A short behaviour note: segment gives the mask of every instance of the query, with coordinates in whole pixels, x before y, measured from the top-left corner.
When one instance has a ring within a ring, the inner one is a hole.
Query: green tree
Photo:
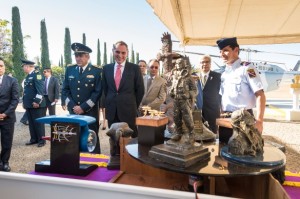
[[[104,48],[103,61],[103,65],[106,65],[107,63],[107,53],[106,42],[104,42]]]
[[[130,62],[133,63],[135,62],[134,50],[133,49],[133,45],[132,43],[131,50],[131,55]]]
[[[69,64],[73,63],[72,62],[71,53],[71,40],[69,28],[65,28],[65,33],[64,48],[64,55],[65,63],[64,68]]]
[[[53,66],[51,67],[52,71],[52,75],[58,79],[60,84],[61,85],[63,81],[64,76],[64,72],[62,67],[58,66]]]
[[[101,55],[100,46],[100,42],[98,38],[97,45],[97,65],[100,66],[101,66]]]
[[[134,63],[138,64],[139,58],[139,54],[140,53],[136,52],[136,62]]]
[[[41,70],[45,68],[46,67],[50,67],[51,65],[49,57],[49,51],[47,35],[47,32],[45,20],[44,18],[42,21],[41,19]]]
[[[83,35],[83,40],[82,42],[85,46],[86,44],[86,36],[84,32]]]
[[[8,28],[9,21],[0,19],[0,58],[1,56],[4,60],[6,67],[6,73],[11,73],[14,75],[12,60],[11,35],[11,30],[9,29]]]
[[[60,63],[61,63],[60,67],[63,68],[64,68],[63,65],[64,61],[63,63],[63,56],[61,55]]]
[[[18,7],[13,7],[12,10],[12,61],[13,65],[14,75],[17,79],[20,86],[25,76],[25,74],[21,66],[22,64],[20,58],[24,58],[24,53],[23,36],[22,32],[21,27],[20,15]]]
[[[0,19],[0,56],[4,57],[3,56],[4,54],[11,53],[11,38],[10,40],[11,34],[11,30],[7,27],[9,23],[9,21],[8,20],[4,20]]]

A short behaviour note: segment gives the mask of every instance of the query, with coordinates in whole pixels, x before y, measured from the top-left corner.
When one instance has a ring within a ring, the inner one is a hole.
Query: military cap
[[[87,54],[92,52],[92,50],[88,47],[80,43],[74,43],[71,45],[71,49],[75,52],[73,53],[82,53]]]
[[[216,42],[220,50],[221,50],[225,47],[229,45],[238,46],[237,39],[236,37],[231,37],[233,38],[223,38],[216,41],[218,42]]]
[[[21,62],[22,62],[22,66],[27,64],[28,65],[33,65],[36,63],[31,61],[30,61],[23,58],[20,58]]]

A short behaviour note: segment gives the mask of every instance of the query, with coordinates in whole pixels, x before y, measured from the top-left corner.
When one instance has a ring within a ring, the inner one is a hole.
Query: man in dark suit
[[[200,66],[201,70],[197,77],[199,77],[197,81],[198,95],[196,99],[197,99],[197,106],[200,110],[202,106],[202,114],[203,118],[207,121],[211,130],[215,133],[217,133],[217,129],[216,120],[220,115],[221,98],[219,94],[220,87],[221,83],[221,74],[210,70],[211,68],[211,57],[208,55],[204,55],[200,60]],[[203,107],[202,105],[201,103],[203,103]]]
[[[55,115],[55,111],[56,103],[58,102],[59,98],[59,83],[58,79],[52,76],[52,72],[51,68],[46,68],[43,70],[44,78],[45,76],[44,87],[44,95],[46,102],[46,106],[49,111],[49,115]]]
[[[25,144],[28,145],[38,144],[37,147],[42,147],[47,143],[41,138],[45,136],[45,128],[44,124],[36,121],[36,119],[40,118],[45,116],[46,110],[46,103],[44,97],[42,76],[39,72],[39,70],[35,70],[34,62],[25,59],[21,59],[24,72],[27,74],[24,84],[23,105],[27,112],[28,119],[29,125],[30,137],[30,141]]]
[[[18,83],[16,79],[7,75],[4,75],[5,71],[5,66],[4,62],[2,58],[0,58],[0,123],[1,143],[0,168],[1,171],[9,172],[11,169],[9,165],[9,161],[13,139],[14,129],[15,124],[16,120],[15,110],[18,104],[19,94]]]
[[[120,122],[126,122],[132,130],[134,130],[132,137],[137,137],[138,133],[135,121],[137,116],[138,110],[139,105],[143,97],[144,93],[144,89],[143,78],[139,66],[135,64],[126,61],[128,54],[128,47],[126,43],[122,41],[117,41],[114,45],[112,50],[114,55],[115,63],[108,64],[104,66],[103,71],[103,78],[102,83],[105,95],[106,96],[105,103],[107,113],[107,117],[109,128],[113,123]]]
[[[64,80],[62,92],[64,96],[66,105],[70,114],[85,115],[94,117],[96,119],[96,123],[90,124],[89,128],[95,132],[97,136],[97,144],[93,152],[99,154],[101,153],[98,133],[99,127],[99,98],[100,100],[102,90],[101,85],[101,69],[96,67],[89,63],[90,55],[88,54],[93,51],[88,47],[79,43],[72,43],[71,47],[75,54],[76,65],[72,65],[67,67]]]

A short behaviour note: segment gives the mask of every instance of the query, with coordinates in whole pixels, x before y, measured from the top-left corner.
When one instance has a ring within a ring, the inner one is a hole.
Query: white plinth
[[[286,110],[286,120],[289,121],[300,121],[300,110]]]

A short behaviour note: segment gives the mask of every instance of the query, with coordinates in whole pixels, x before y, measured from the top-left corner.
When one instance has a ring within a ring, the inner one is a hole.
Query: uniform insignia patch
[[[250,78],[252,78],[256,77],[256,74],[254,69],[248,69],[247,72]]]
[[[41,80],[42,78],[42,76],[40,75],[38,75],[36,76],[38,80]]]
[[[87,75],[87,78],[94,78],[94,75]]]

